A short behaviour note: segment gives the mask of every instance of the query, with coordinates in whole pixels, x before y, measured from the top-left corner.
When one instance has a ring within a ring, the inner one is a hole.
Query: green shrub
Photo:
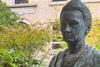
[[[44,29],[39,30],[35,30],[23,29],[23,27],[15,28],[17,29],[4,27],[3,30],[5,30],[1,33],[0,34],[0,42],[1,46],[0,44],[1,48],[3,46],[4,47],[8,46],[6,47],[14,47],[15,44],[18,48],[22,48],[20,47],[25,45],[28,46],[30,45],[28,44],[32,45],[36,46],[34,45],[38,46],[36,45],[43,45],[45,41],[47,41],[49,39],[48,34],[48,30]]]
[[[9,26],[15,26],[19,23],[17,22],[19,18],[16,16],[16,14],[9,9],[6,4],[1,1],[0,2],[0,25]]]
[[[46,45],[47,41],[48,43],[50,39],[49,32],[50,31],[46,28],[47,29],[39,29],[41,30],[36,29],[34,30],[30,29],[30,27],[24,24],[18,23],[19,17],[15,16],[17,15],[9,9],[6,4],[1,2],[1,0],[0,1],[0,67],[33,67],[31,66],[35,65],[35,61],[33,60],[35,60],[33,56],[36,51],[38,50],[42,50],[42,47]],[[38,63],[39,65],[41,64],[39,63]]]
[[[54,20],[56,21],[52,23],[53,29],[53,37],[52,38],[54,42],[58,42],[62,41],[62,37],[60,29],[61,29],[60,26],[60,20]]]
[[[88,35],[86,39],[86,41],[87,43],[92,45],[96,47],[98,49],[100,49],[100,30],[99,32],[100,28],[100,19],[94,19],[92,25],[92,29],[90,33]]]
[[[22,26],[22,27],[20,26],[16,28],[7,27],[1,26],[2,28],[2,32],[0,32],[0,58],[3,60],[0,60],[1,65],[4,65],[5,64],[11,67],[11,66],[14,67],[22,67],[20,66],[27,67],[32,67],[30,66],[34,65],[34,60],[33,56],[36,51],[38,50],[42,50],[42,47],[46,45],[47,41],[48,43],[50,39],[49,32],[49,30],[47,29],[43,29],[37,30],[39,29],[35,30],[37,29],[33,30],[29,29]]]

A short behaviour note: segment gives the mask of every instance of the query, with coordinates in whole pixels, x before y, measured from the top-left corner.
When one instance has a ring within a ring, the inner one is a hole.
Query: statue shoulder
[[[62,52],[58,53],[58,55],[53,56],[53,57],[50,62],[49,67],[55,67],[57,61],[59,56],[61,53]]]
[[[95,67],[99,67],[100,65],[100,50],[96,50],[95,49],[94,53],[93,57],[94,56],[93,60]]]
[[[60,52],[52,58],[50,62],[49,67],[61,67],[61,62],[62,64],[63,57],[66,51],[66,50]]]
[[[95,50],[94,53],[95,56],[100,57],[100,50]]]

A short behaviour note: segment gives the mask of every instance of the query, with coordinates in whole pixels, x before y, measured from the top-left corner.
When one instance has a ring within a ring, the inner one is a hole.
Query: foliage
[[[60,25],[60,20],[54,20],[56,21],[52,23],[53,27],[53,41],[57,42],[62,41],[62,37],[60,29],[61,28]]]
[[[6,48],[10,47],[8,48],[12,47],[11,48],[13,47],[14,49],[14,45],[15,46],[20,49],[24,49],[28,47],[29,46],[34,46],[34,47],[38,45],[39,46],[43,45],[46,40],[47,42],[49,38],[48,35],[48,30],[44,29],[38,30],[34,30],[24,29],[26,28],[22,29],[24,28],[19,26],[20,27],[15,29],[13,28],[2,27],[2,31],[1,29],[2,32],[0,34],[0,45],[1,43],[0,47],[8,47]],[[25,44],[27,46],[23,48],[22,48]]]
[[[60,48],[56,49],[58,53],[59,52],[63,50],[61,49],[65,49],[67,46],[68,48],[67,43],[64,42],[62,37],[60,24],[60,20],[56,19],[54,23],[52,23],[53,27],[53,38],[52,36],[53,42],[59,42],[60,46]],[[54,44],[53,45],[54,47]],[[56,45],[56,44],[55,43],[55,45]]]
[[[19,18],[16,16],[16,14],[9,9],[6,4],[1,1],[0,2],[0,25],[9,26],[15,26],[19,23],[17,22]]]
[[[44,49],[42,48],[50,39],[49,34],[49,30],[48,28],[42,29],[30,29],[30,27],[25,24],[19,23],[18,24],[19,17],[15,16],[17,15],[9,9],[6,4],[1,2],[1,0],[0,1],[0,67],[31,67],[36,64],[40,65],[41,64],[44,65],[41,63],[40,62],[40,60],[35,60],[33,56],[36,51],[39,50],[37,51]],[[36,61],[37,61],[39,63],[36,63]]]
[[[30,55],[28,55],[29,53],[27,53],[25,52],[25,55],[24,52],[21,52],[19,50],[13,50],[13,51],[6,49],[3,48],[0,50],[1,52],[0,52],[0,57],[1,57],[0,64],[1,64],[1,66],[3,66],[3,67],[23,67],[24,66],[24,67],[28,67],[33,64],[31,64],[33,62],[34,59],[32,59]],[[27,55],[28,55],[28,56]],[[29,57],[28,56],[29,56]]]
[[[48,28],[42,29],[30,29],[30,27],[25,24],[18,23],[19,17],[15,16],[17,15],[9,9],[6,4],[1,2],[1,0],[0,1],[0,67],[31,67],[37,64],[39,65],[42,64],[43,67],[43,65],[44,64],[40,63],[40,60],[35,60],[33,56],[34,54],[37,50],[41,50],[43,49],[42,47],[46,45],[46,44],[50,39],[49,33],[49,29]],[[35,62],[37,61],[37,63]]]
[[[7,66],[12,67],[32,67],[30,66],[34,65],[34,61],[35,59],[33,57],[34,53],[38,50],[42,50],[42,46],[46,45],[46,43],[50,40],[49,33],[48,29],[39,29],[41,30],[35,29],[36,30],[29,29],[23,26],[19,26],[16,28],[9,27],[5,27],[1,25],[0,28],[1,26],[0,39],[0,59],[3,59],[1,60],[0,61],[0,65],[2,66],[6,64]]]
[[[61,27],[60,29],[60,20],[56,19],[55,22],[53,22],[52,26],[53,24],[53,30],[58,31],[60,31]]]
[[[100,28],[100,19],[94,19],[92,25],[92,30],[91,31],[88,35],[86,39],[86,41],[88,44],[92,44],[94,46],[98,49],[100,49],[100,30],[99,32]]]

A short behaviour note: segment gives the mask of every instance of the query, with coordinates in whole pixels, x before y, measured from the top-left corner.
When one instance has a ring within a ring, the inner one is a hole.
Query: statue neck
[[[85,43],[84,38],[83,40],[76,42],[77,41],[73,42],[69,42],[68,45],[68,49],[70,53],[76,53],[80,51],[85,45]]]

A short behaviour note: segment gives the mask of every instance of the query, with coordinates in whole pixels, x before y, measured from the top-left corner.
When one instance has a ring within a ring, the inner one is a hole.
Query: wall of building
[[[38,4],[36,12],[37,19],[44,22],[46,21],[47,23],[48,20],[52,20],[53,21],[58,18],[59,18],[61,10],[65,3],[66,2],[58,3],[50,3],[49,0],[40,0],[42,1],[38,0]],[[92,16],[95,20],[96,17],[96,19],[100,19],[100,0],[99,2],[97,1],[98,2],[93,2],[87,1],[86,4],[90,10],[92,14]],[[66,4],[68,2],[67,0]]]
[[[47,23],[49,21],[53,21],[57,18],[59,17],[60,13],[61,10],[64,5],[65,1],[64,3],[58,3],[60,4],[56,3],[50,3],[50,1],[48,0],[37,0],[36,14],[35,17],[36,15],[36,20],[40,22],[41,23]]]
[[[36,5],[29,4],[31,5],[14,5],[16,6],[12,5],[14,6],[9,6],[13,12],[14,12],[21,18],[26,20],[30,22],[33,22],[31,21],[35,19],[36,7]],[[22,8],[22,6],[23,6],[23,7]]]
[[[15,1],[13,0],[0,0],[6,3],[8,5],[13,5]]]
[[[2,0],[4,1],[8,4],[9,8],[12,8],[10,9],[16,13],[16,14],[22,18],[26,19],[27,20],[32,24],[37,23],[43,24],[49,22],[47,21],[52,21],[52,23],[55,19],[59,18],[61,10],[65,3],[69,2],[68,1],[64,2],[50,2],[50,0],[29,0],[29,3],[27,4],[19,4],[15,5],[14,2],[14,0]],[[100,18],[100,10],[99,12],[100,8],[100,2],[94,2],[96,3],[92,2],[91,3],[89,2],[85,4],[89,7],[89,8],[92,14],[92,17],[95,18]]]
[[[93,19],[100,19],[100,2],[96,2],[98,3],[86,3],[90,10],[92,14]]]

